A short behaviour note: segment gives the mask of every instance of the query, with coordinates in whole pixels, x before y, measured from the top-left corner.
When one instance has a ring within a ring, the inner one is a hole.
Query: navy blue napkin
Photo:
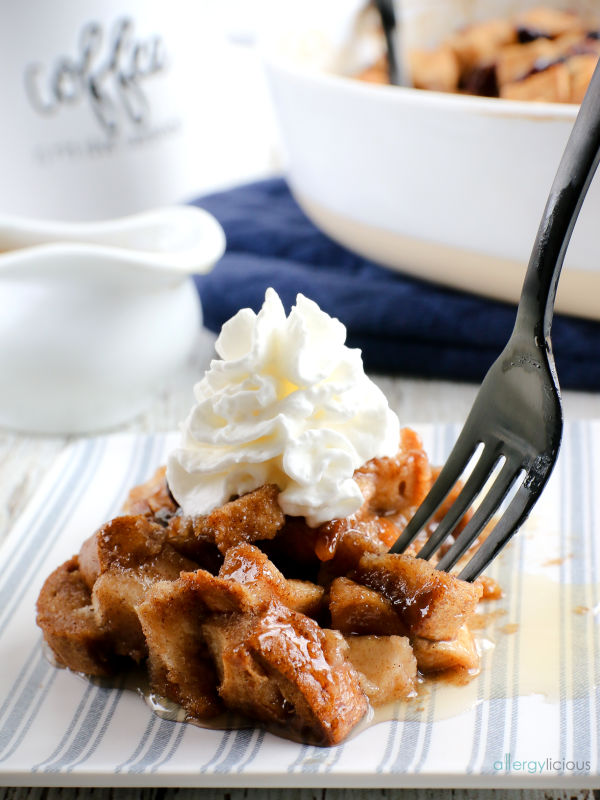
[[[316,228],[299,208],[283,179],[277,178],[250,184],[198,199],[195,204],[210,211],[222,224],[227,238],[227,252],[211,273],[195,278],[202,301],[206,326],[217,333],[223,323],[242,307],[261,308],[266,288],[274,287],[288,310],[299,291],[317,302],[321,308],[340,319],[347,326],[349,346],[360,347],[367,371],[472,381],[480,381],[508,339],[515,319],[515,306],[417,280],[385,269],[341,247]],[[560,382],[563,387],[600,390],[600,323],[558,315],[553,324],[553,343]]]

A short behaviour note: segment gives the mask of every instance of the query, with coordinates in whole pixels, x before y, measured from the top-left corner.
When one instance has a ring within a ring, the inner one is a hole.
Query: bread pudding
[[[584,95],[600,54],[600,25],[574,13],[545,7],[538,7],[516,13],[508,18],[497,18],[472,24],[452,34],[434,49],[409,49],[408,61],[411,83],[415,88],[446,92],[455,92],[517,100],[580,103]],[[388,83],[387,60],[383,59],[359,74],[359,79],[379,83]]]
[[[190,721],[207,722],[231,711],[284,735],[324,745],[339,744],[373,707],[414,697],[422,677],[451,671],[474,675],[480,660],[468,623],[480,600],[498,592],[494,583],[483,578],[468,584],[414,555],[436,524],[436,520],[403,555],[388,552],[427,492],[435,475],[418,437],[410,428],[399,428],[377,392],[362,384],[361,398],[372,392],[365,418],[370,425],[376,408],[383,416],[382,426],[397,439],[393,454],[387,437],[375,438],[355,419],[362,399],[347,400],[343,386],[356,359],[336,347],[331,371],[297,360],[279,371],[283,377],[256,415],[232,406],[234,378],[221,381],[225,363],[239,376],[245,391],[261,384],[256,352],[269,366],[261,372],[272,377],[281,347],[264,347],[261,333],[250,370],[243,347],[211,367],[211,380],[225,390],[226,399],[203,382],[196,388],[197,406],[184,426],[181,449],[148,482],[131,490],[121,516],[108,521],[83,542],[79,552],[48,576],[39,595],[37,621],[59,664],[90,676],[111,677],[137,663],[146,671],[152,693],[181,705]],[[241,445],[239,434],[223,436],[225,414],[231,414],[232,425],[259,429],[259,436]],[[307,446],[321,438],[315,464],[299,461],[298,438]],[[306,303],[301,321],[326,331],[328,322]],[[342,450],[356,459],[367,438],[377,453],[355,468]],[[325,463],[327,468],[321,479],[328,491],[322,492],[305,477]],[[239,485],[235,489],[230,444],[234,438]],[[190,476],[210,463],[215,469],[199,478],[200,490]],[[296,393],[318,398],[317,411]],[[281,428],[292,429],[291,455]],[[298,334],[298,313],[287,330]],[[351,509],[345,516],[330,516],[339,507]],[[216,433],[209,435],[206,420],[213,420]],[[302,352],[312,337],[304,330]],[[225,455],[231,464],[224,472],[221,460]],[[260,446],[262,461],[251,461]],[[226,454],[214,451],[223,440]],[[363,380],[356,373],[347,386]],[[335,375],[330,387],[324,373]],[[307,514],[296,513],[305,502]],[[264,454],[273,461],[268,471]]]

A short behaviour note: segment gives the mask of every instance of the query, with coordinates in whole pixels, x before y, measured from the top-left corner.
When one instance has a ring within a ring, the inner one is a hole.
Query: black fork
[[[395,0],[375,0],[375,5],[379,13],[386,43],[389,84],[398,86],[403,85],[402,74],[399,57],[396,31],[397,25],[397,21],[395,7]]]
[[[454,448],[429,493],[393,547],[391,552],[403,552],[434,515],[478,449],[480,453],[471,473],[457,497],[417,556],[429,559],[454,531],[467,510],[482,491],[495,468],[499,467],[496,477],[469,521],[436,565],[438,569],[450,571],[475,541],[510,493],[516,491],[492,529],[459,574],[462,579],[472,581],[484,570],[525,520],[542,492],[556,462],[562,433],[562,412],[559,386],[553,358],[550,335],[556,289],[565,254],[578,213],[600,158],[600,68],[598,64],[582,103],[552,186],[529,261],[512,334],[505,348],[488,372]],[[598,251],[600,259],[600,226]]]

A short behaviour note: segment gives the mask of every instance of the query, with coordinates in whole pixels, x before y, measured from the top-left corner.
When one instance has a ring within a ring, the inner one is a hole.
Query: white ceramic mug
[[[248,176],[237,155],[244,151],[250,164],[263,162],[264,148],[254,130],[252,81],[255,76],[238,63],[241,53],[227,39],[222,0],[105,0],[101,2],[21,0],[5,4],[0,32],[0,95],[2,99],[2,124],[0,128],[0,213],[63,220],[88,220],[109,218],[186,200],[204,191]]]

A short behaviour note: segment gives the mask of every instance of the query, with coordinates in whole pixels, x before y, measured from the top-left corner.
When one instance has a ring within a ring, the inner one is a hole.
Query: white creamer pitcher
[[[184,365],[196,340],[201,318],[199,299],[190,274],[208,272],[223,253],[226,241],[220,225],[209,213],[194,207],[176,206],[108,222],[62,224],[0,217],[0,426],[43,433],[83,433],[115,426],[143,410],[175,371]]]

